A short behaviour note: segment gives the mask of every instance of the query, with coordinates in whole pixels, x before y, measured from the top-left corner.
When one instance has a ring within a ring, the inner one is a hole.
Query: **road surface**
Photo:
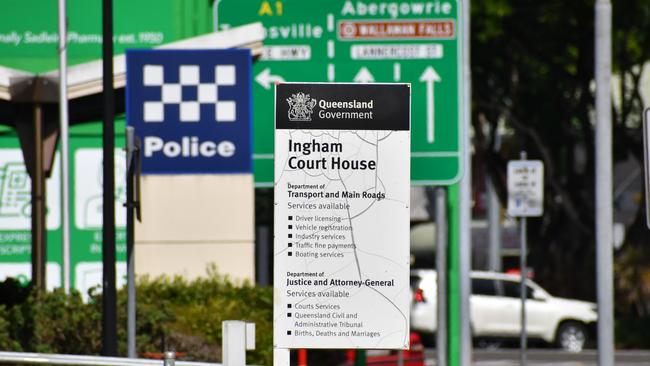
[[[597,352],[594,350],[587,350],[577,354],[568,353],[558,350],[529,350],[527,354],[527,366],[598,366],[597,359]],[[519,350],[515,349],[502,349],[497,350],[474,350],[473,357],[473,366],[514,366],[520,364],[520,359]],[[650,351],[616,351],[616,366],[650,366]],[[426,352],[427,366],[435,366],[435,350],[427,349]]]

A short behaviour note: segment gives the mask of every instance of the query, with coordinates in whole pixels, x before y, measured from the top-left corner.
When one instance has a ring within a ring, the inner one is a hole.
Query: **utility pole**
[[[595,184],[596,188],[596,241],[598,317],[598,366],[614,366],[613,267],[613,230],[612,135],[611,100],[611,18],[612,12],[610,0],[597,0],[595,7],[595,68],[596,90],[596,142],[595,146],[596,166]]]

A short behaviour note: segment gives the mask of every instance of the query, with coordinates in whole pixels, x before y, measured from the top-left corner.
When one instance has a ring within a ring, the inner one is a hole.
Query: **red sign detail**
[[[373,40],[396,39],[449,39],[455,37],[455,22],[452,20],[404,20],[396,21],[341,21],[338,25],[338,34],[340,39],[345,40],[351,40],[366,39]]]

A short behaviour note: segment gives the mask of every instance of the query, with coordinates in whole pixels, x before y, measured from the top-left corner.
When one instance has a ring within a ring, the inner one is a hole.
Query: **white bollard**
[[[223,335],[222,340],[222,358],[223,366],[246,366],[246,350],[251,350],[255,349],[255,324],[242,321],[222,321],[222,331]]]
[[[175,357],[176,355],[174,351],[167,351],[165,352],[164,353],[164,360],[163,358],[164,364],[162,365],[167,366],[175,366]]]
[[[246,350],[255,350],[255,323],[247,322],[245,323],[246,327]]]

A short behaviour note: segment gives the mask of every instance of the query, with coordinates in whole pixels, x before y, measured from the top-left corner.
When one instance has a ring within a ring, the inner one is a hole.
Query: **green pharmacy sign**
[[[71,190],[71,259],[70,268],[74,287],[85,295],[90,288],[101,285],[102,269],[101,243],[102,239],[102,151],[100,134],[85,134],[90,125],[70,127],[70,180],[75,183]],[[31,263],[31,181],[23,161],[22,153],[15,134],[0,136],[0,212],[0,281],[7,277],[14,277],[26,284],[30,281]],[[47,261],[46,268],[48,289],[62,286],[61,217],[61,184],[60,153],[56,153],[52,175],[46,180],[47,202]],[[125,201],[125,157],[122,148],[115,148],[116,180],[115,200],[118,284],[123,284],[126,272],[125,257],[125,211],[122,206]],[[116,137],[116,146],[123,146],[124,136],[119,133]],[[91,124],[93,129],[99,130],[100,124]],[[123,127],[123,120],[118,123]]]
[[[71,246],[70,269],[73,286],[82,293],[102,283],[102,257],[101,253],[102,231],[101,206],[102,197],[101,144],[101,123],[88,120],[86,124],[70,126],[70,136],[71,226]],[[211,2],[204,0],[115,0],[113,8],[114,16],[114,43],[116,55],[133,48],[148,48],[210,32],[213,28]],[[31,270],[31,183],[25,167],[17,136],[8,128],[1,126],[14,121],[0,121],[0,281],[7,277],[15,277],[26,283],[29,279]],[[0,15],[0,66],[37,73],[58,69],[58,13],[56,1],[29,0],[3,0]],[[102,27],[101,0],[67,0],[68,44],[68,60],[71,65],[101,59]],[[60,152],[55,156],[52,176],[47,179],[47,217],[47,284],[49,288],[60,287],[62,282]],[[126,271],[125,258],[125,211],[124,152],[119,148],[115,151],[116,173],[117,179],[115,197],[118,286],[123,285]],[[121,147],[124,143],[124,119],[119,117],[116,122],[116,146]]]
[[[210,3],[205,0],[115,0],[113,5],[114,21],[114,45],[116,54],[122,54],[126,49],[139,48],[149,48],[211,31],[213,27]],[[0,15],[0,65],[31,72],[42,72],[58,68],[58,14],[57,1],[28,0],[3,0]],[[102,32],[102,0],[67,0],[68,36],[68,59],[70,64],[77,64],[101,58]]]

